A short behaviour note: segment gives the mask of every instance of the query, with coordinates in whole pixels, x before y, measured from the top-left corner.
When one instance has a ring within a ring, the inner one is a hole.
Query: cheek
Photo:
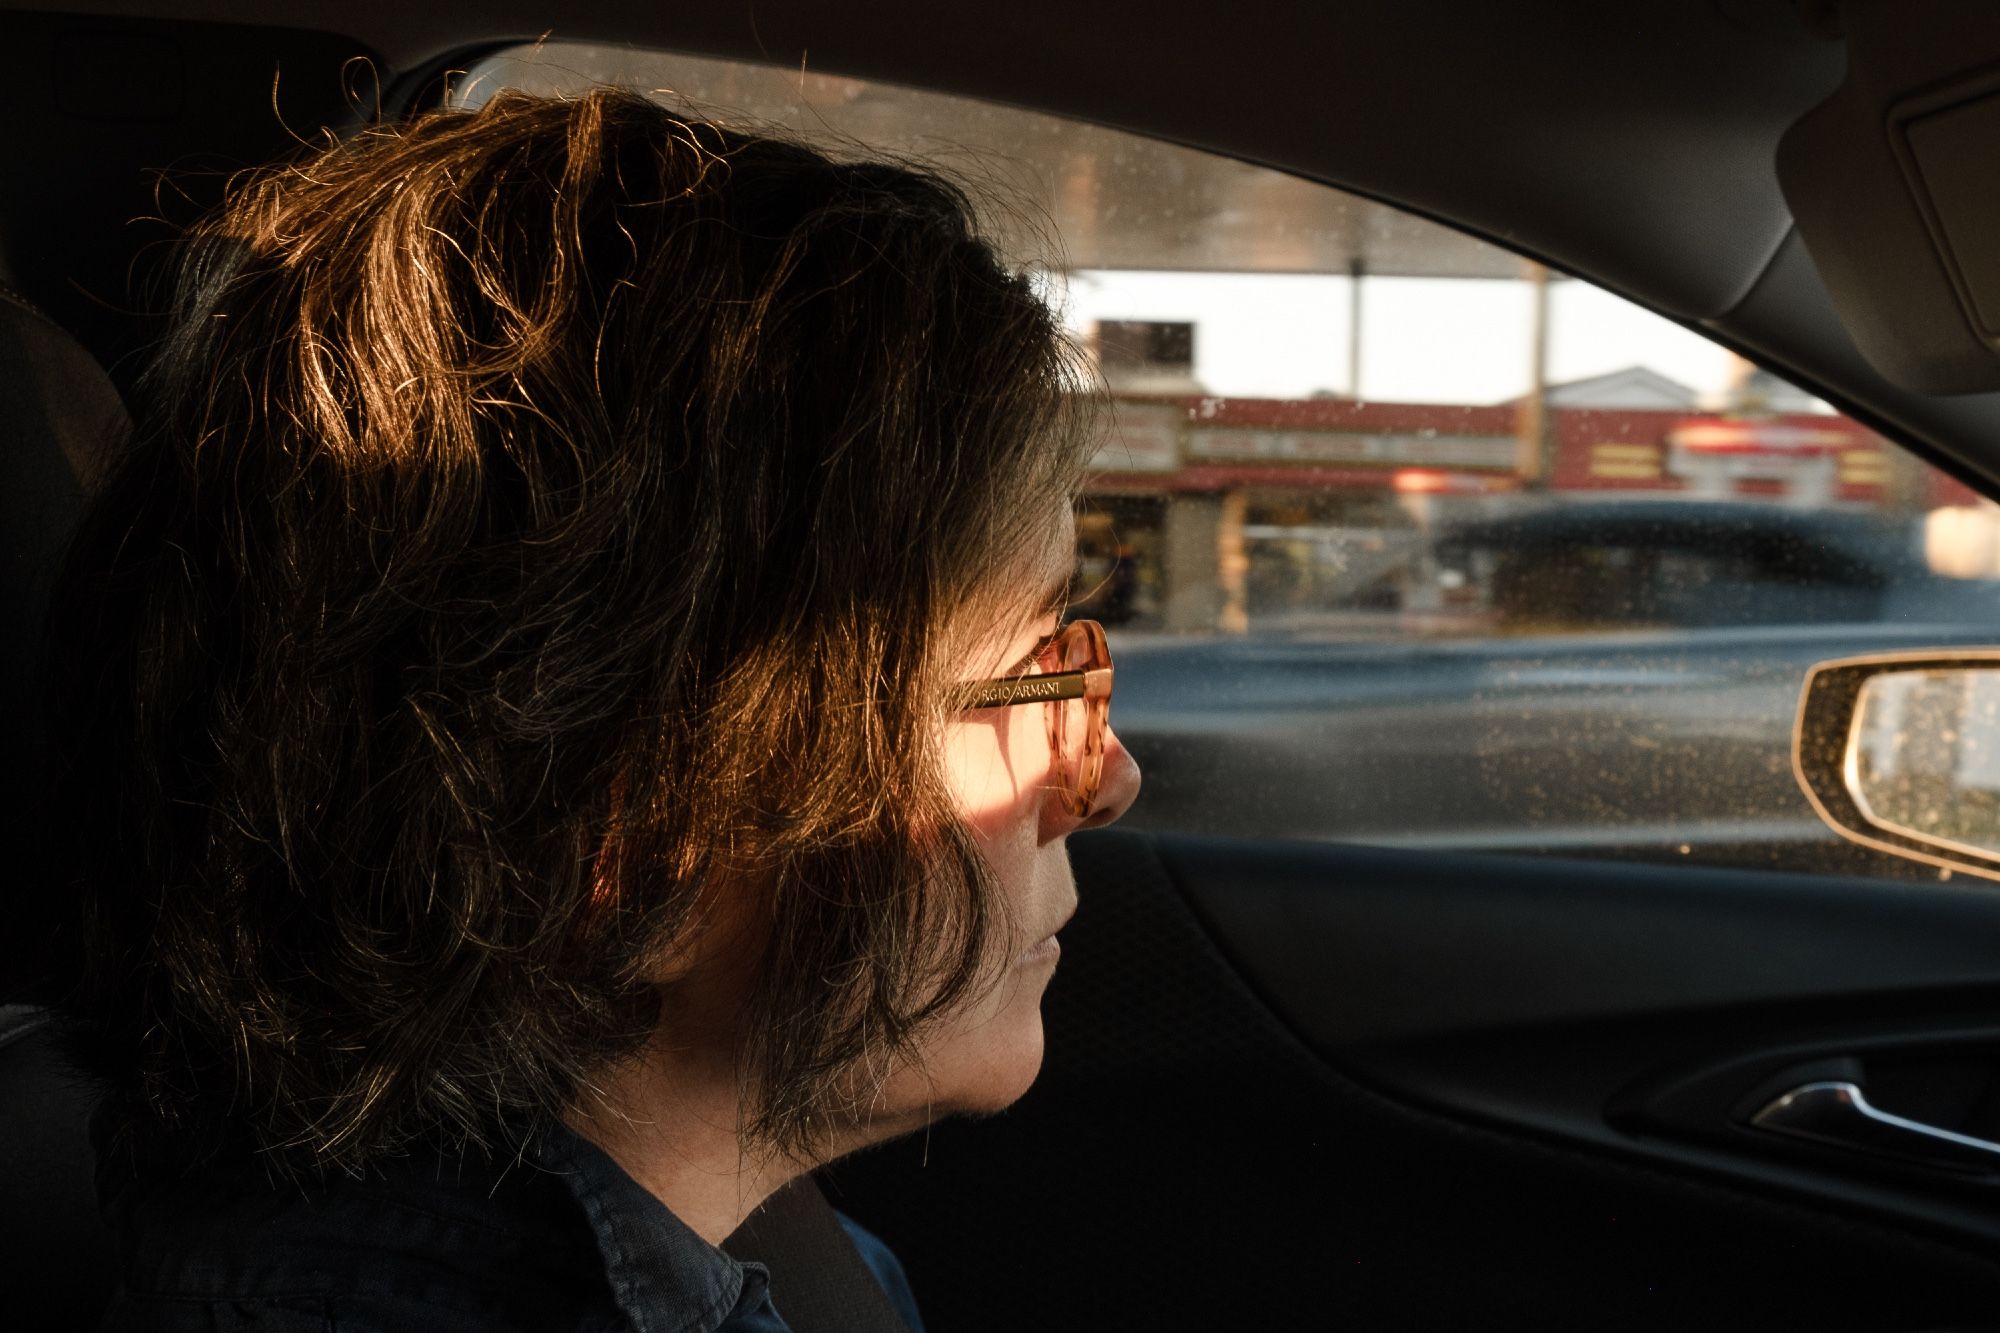
[[[959,808],[1003,899],[1003,930],[995,942],[996,961],[1005,964],[988,986],[928,1035],[917,1065],[897,1070],[877,1101],[877,1119],[882,1129],[912,1129],[942,1113],[999,1111],[1021,1095],[1040,1071],[1043,1043],[1039,1001],[1051,973],[1047,964],[1016,966],[1008,963],[1027,941],[1022,936],[1043,933],[1065,918],[1073,896],[1062,842],[1043,837],[1044,809],[1061,806],[1048,791],[1053,775],[1043,708],[1023,707],[976,714],[954,725],[947,737],[946,772]]]
[[[1005,879],[1006,863],[1034,846],[1053,773],[1043,707],[1034,706],[992,710],[984,717],[954,726],[947,740],[946,772],[960,811],[995,871]]]

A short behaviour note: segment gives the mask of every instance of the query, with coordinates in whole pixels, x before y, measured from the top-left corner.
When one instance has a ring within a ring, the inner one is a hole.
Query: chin
[[[1043,1028],[1038,1002],[1022,1014],[1004,1013],[976,1026],[958,1026],[928,1044],[923,1067],[906,1067],[893,1074],[885,1084],[870,1122],[874,1138],[886,1138],[920,1129],[947,1116],[987,1116],[1004,1111],[1029,1090],[1041,1070],[1044,1050]]]
[[[1011,1106],[1027,1092],[1040,1073],[1044,1053],[1044,1033],[1038,1012],[1028,1031],[1021,1033],[1002,1050],[994,1051],[964,1087],[948,1098],[954,1114],[977,1116],[997,1114]]]

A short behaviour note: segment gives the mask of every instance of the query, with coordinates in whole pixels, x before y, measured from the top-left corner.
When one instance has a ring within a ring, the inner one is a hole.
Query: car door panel
[[[2000,1047],[2000,901],[1980,882],[1932,885],[1491,858],[1444,858],[1368,849],[1311,849],[1293,859],[1213,841],[1161,844],[1161,861],[1252,985],[1316,1053],[1392,1094],[1486,1120],[1901,1213],[1918,1225],[1948,1225],[1982,1241],[2000,1241],[1996,1172],[1969,1173],[1789,1141],[1742,1123],[1773,1098],[1789,1069],[1798,1087],[1812,1066],[1845,1059],[1872,1065],[1875,1076],[1931,1052],[1941,1078],[1976,1074]],[[1970,1110],[1994,1088],[1988,1081],[1944,1100]],[[1893,1101],[1926,1100],[1920,1084],[1896,1090]]]
[[[1975,1031],[1978,1016],[2000,1014],[2000,901],[1975,890],[1105,832],[1072,840],[1084,906],[1064,937],[1065,959],[1045,1005],[1049,1048],[1042,1081],[1007,1117],[935,1129],[837,1168],[833,1197],[899,1246],[936,1328],[1490,1327],[1916,1329],[1981,1325],[2000,1296],[2000,1264],[1980,1242],[1983,1187],[1780,1141],[1753,1153],[1667,1122],[1688,1076],[1746,1056],[1810,1057],[1895,1027],[1905,1041]]]

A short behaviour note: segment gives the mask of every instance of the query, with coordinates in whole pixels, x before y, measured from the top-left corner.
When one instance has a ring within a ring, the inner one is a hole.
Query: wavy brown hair
[[[609,89],[567,101],[503,94],[477,113],[429,112],[248,178],[188,241],[173,330],[148,377],[136,444],[96,501],[73,548],[54,622],[55,732],[67,746],[54,786],[87,978],[76,998],[139,1131],[187,1143],[246,1140],[287,1164],[353,1168],[416,1139],[502,1144],[569,1107],[596,1069],[636,1051],[660,1017],[648,965],[699,924],[710,893],[756,892],[771,930],[743,1055],[758,1135],[797,1148],[853,1110],[850,1073],[864,1057],[913,1052],[915,1033],[980,983],[996,910],[983,867],[942,785],[937,736],[965,663],[962,631],[1030,593],[1018,577],[1076,487],[1084,437],[1073,353],[1026,279],[998,261],[961,189],[930,173],[695,121]]]

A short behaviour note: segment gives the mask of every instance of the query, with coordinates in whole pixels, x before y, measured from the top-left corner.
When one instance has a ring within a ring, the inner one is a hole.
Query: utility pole
[[[1350,294],[1348,328],[1349,341],[1347,382],[1349,397],[1358,403],[1362,398],[1363,279],[1365,272],[1365,263],[1357,253],[1349,262]]]
[[[1548,300],[1549,273],[1546,266],[1534,261],[1524,261],[1524,275],[1531,293],[1530,356],[1530,382],[1528,392],[1521,398],[1517,418],[1517,469],[1527,489],[1547,489],[1553,481],[1553,443],[1547,406],[1547,369],[1549,317]]]

